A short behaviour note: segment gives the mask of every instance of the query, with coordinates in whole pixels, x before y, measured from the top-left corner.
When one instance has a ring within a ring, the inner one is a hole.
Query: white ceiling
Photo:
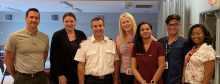
[[[71,4],[74,8],[78,8],[83,11],[80,12],[97,12],[112,13],[120,13],[124,12],[137,13],[157,13],[158,11],[158,6],[159,0],[64,0],[67,2]],[[5,9],[5,7],[8,7],[20,10],[23,12],[25,12],[30,8],[36,8],[41,12],[79,12],[75,9],[69,8],[65,8],[63,5],[59,4],[59,1],[61,0],[0,0],[0,11],[15,11],[13,10]],[[152,8],[135,8],[136,5],[153,5]],[[123,5],[124,3],[125,2],[130,2],[131,4],[129,8],[128,9],[124,9]]]

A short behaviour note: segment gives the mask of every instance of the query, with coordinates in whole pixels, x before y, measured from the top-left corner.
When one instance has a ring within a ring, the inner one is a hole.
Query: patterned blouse
[[[212,46],[211,45],[207,45],[205,42],[191,57],[187,65],[186,64],[185,77],[185,81],[186,83],[201,84],[203,80],[203,78],[205,74],[204,63],[212,60],[215,60],[215,56],[216,56],[215,52]],[[195,49],[195,45],[192,50],[191,51]]]
[[[120,73],[124,73],[128,75],[130,74],[127,74],[127,68],[131,68],[131,57],[129,49],[128,43],[122,44],[121,42],[120,47],[120,52],[122,55],[122,61],[120,67]],[[133,75],[132,72],[131,74]]]

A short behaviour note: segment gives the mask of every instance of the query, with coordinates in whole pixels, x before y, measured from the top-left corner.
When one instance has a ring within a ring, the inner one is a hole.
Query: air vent
[[[97,17],[101,18],[105,23],[105,15],[103,14],[98,14]]]
[[[136,8],[150,8],[154,5],[136,5]]]
[[[54,21],[58,21],[59,19],[59,15],[57,14],[52,14],[51,16],[51,20]]]
[[[13,20],[13,18],[12,14],[5,14],[5,20]]]

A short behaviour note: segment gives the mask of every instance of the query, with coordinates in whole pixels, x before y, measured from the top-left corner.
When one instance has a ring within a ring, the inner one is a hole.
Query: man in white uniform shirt
[[[104,32],[105,26],[103,21],[101,18],[95,17],[97,18],[93,18],[91,22],[91,28],[93,32],[93,36],[92,36],[86,40],[81,43],[79,48],[75,56],[74,60],[78,61],[78,71],[79,83],[82,84],[114,84],[119,84],[118,74],[119,72],[119,67],[118,60],[119,60],[115,42],[111,40],[103,34]],[[113,80],[114,77],[114,82]],[[84,81],[85,78],[85,83]]]

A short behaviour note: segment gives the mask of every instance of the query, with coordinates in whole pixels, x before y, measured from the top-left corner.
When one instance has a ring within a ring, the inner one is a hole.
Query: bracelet
[[[146,81],[145,79],[142,83],[142,84],[146,83]]]

